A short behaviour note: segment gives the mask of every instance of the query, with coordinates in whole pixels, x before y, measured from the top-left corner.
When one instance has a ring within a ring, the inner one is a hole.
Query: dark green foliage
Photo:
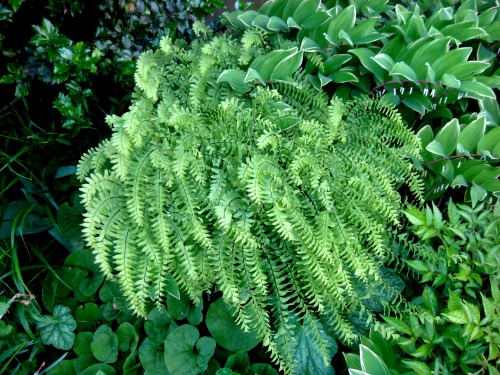
[[[133,310],[144,316],[147,299],[152,298],[159,303],[165,298],[165,275],[171,272],[182,288],[196,304],[213,285],[223,292],[225,301],[233,308],[238,323],[246,330],[254,331],[270,349],[273,357],[287,371],[303,372],[310,359],[301,360],[295,351],[298,344],[290,327],[304,325],[304,333],[297,334],[327,364],[333,349],[315,313],[320,314],[342,340],[352,342],[356,337],[356,327],[347,319],[353,314],[371,320],[375,299],[387,310],[399,292],[383,277],[381,260],[385,257],[387,226],[398,223],[400,198],[396,191],[401,184],[408,183],[411,191],[419,195],[419,180],[409,159],[418,157],[419,145],[415,136],[407,130],[398,114],[388,104],[369,98],[345,103],[313,88],[305,72],[295,71],[304,53],[300,46],[287,45],[285,50],[266,52],[264,45],[241,44],[227,35],[209,38],[210,30],[198,23],[195,28],[202,36],[190,45],[163,37],[159,50],[145,52],[139,59],[136,75],[137,89],[129,112],[120,117],[108,116],[108,123],[113,126],[113,135],[83,157],[77,174],[83,180],[82,199],[87,210],[84,223],[85,238],[96,255],[96,261],[107,276],[118,281]],[[242,72],[271,58],[281,60],[280,69],[261,77],[265,82],[242,79]]]
[[[436,206],[428,207],[423,211],[413,208],[405,212],[419,241],[400,248],[405,268],[414,273],[412,285],[424,284],[413,292],[414,302],[420,313],[403,318],[385,317],[386,322],[385,329],[393,334],[399,346],[406,355],[404,363],[419,374],[431,374],[434,369],[443,374],[457,372],[498,374],[500,346],[500,287],[500,220],[498,203],[491,205],[486,201],[476,206],[456,205],[449,201],[446,218]],[[408,235],[404,234],[399,236],[403,244],[407,243]]]

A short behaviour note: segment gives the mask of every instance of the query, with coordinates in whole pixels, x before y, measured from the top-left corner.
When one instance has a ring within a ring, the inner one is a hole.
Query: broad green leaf
[[[433,154],[441,156],[446,156],[446,154],[443,147],[439,141],[435,140],[432,141],[432,142],[427,145],[425,149]]]
[[[296,10],[302,4],[303,0],[289,0],[285,2],[283,2],[285,5],[282,12],[282,18],[285,19],[292,17]],[[279,13],[275,15],[279,16]]]
[[[77,355],[81,355],[85,353],[91,353],[91,344],[93,337],[93,333],[91,332],[80,332],[76,334],[75,341],[74,340],[73,350]]]
[[[226,306],[222,298],[220,298],[211,304],[206,315],[206,324],[209,331],[212,336],[219,345],[228,350],[235,352],[241,350],[250,350],[256,346],[260,341],[261,338],[254,332],[245,332],[236,324],[230,311]]]
[[[458,138],[458,142],[457,151],[459,146],[471,153],[475,152],[478,144],[480,140],[483,136],[486,128],[485,119],[484,117],[481,117],[467,125],[460,133]]]
[[[431,40],[420,46],[415,52],[411,60],[410,66],[415,70],[417,75],[420,79],[424,79],[426,75],[426,64],[430,64],[435,61],[438,57],[442,56],[448,51],[449,45],[451,38],[438,38],[440,39]]]
[[[130,350],[132,352],[136,350],[139,338],[135,328],[130,322],[125,322],[120,325],[116,331],[116,334],[118,338],[118,350],[122,352],[126,352]]]
[[[391,373],[382,359],[369,348],[361,344],[360,347],[360,361],[362,370],[370,374],[375,375],[391,375]]]
[[[375,62],[372,58],[376,54],[368,48],[358,48],[354,49],[348,51],[356,56],[357,56],[363,66],[375,76],[377,82],[383,82],[385,73],[383,68],[379,64]]]
[[[420,260],[405,260],[406,265],[407,264],[414,269],[422,273],[430,271],[429,270],[429,268],[427,264]]]
[[[206,370],[209,360],[213,355],[215,350],[216,344],[215,340],[209,337],[200,337],[199,333],[196,327],[187,324],[178,327],[169,335],[165,341],[165,362],[169,372],[173,374],[196,375]]]
[[[178,326],[173,319],[168,313],[164,306],[162,305],[156,307],[150,311],[148,315],[148,319],[144,322],[144,329],[148,337],[152,344],[157,346],[162,345],[168,333],[172,331]]]
[[[303,57],[303,51],[296,51],[285,58],[278,63],[275,68],[270,77],[273,80],[281,80],[290,78],[300,67],[302,63]]]
[[[246,83],[254,81],[256,81],[264,84],[263,80],[259,73],[254,69],[253,68],[249,68],[245,76],[244,82]]]
[[[282,19],[275,16],[271,16],[267,25],[267,29],[274,31],[282,31],[287,32],[290,30],[288,26]]]
[[[245,351],[239,351],[233,354],[228,357],[224,367],[232,370],[239,374],[246,374],[249,368],[250,364],[250,359],[248,353]]]
[[[251,11],[247,11],[238,15],[238,20],[242,22],[245,26],[250,27],[252,27],[253,22],[256,17],[259,16],[259,13],[255,11],[249,10]]]
[[[168,375],[170,374],[165,364],[165,358],[163,348],[164,346],[162,342],[161,347],[153,344],[149,338],[146,338],[142,343],[139,349],[139,354],[140,362],[142,366],[145,371],[145,375],[152,375],[161,374]]]
[[[341,30],[348,31],[354,27],[356,18],[356,9],[354,5],[349,5],[340,12],[337,16],[332,18],[328,27],[327,34],[331,39],[334,43],[338,43],[340,39],[339,34]]]
[[[302,26],[305,20],[314,14],[323,13],[323,12],[319,10],[321,2],[320,0],[303,0],[299,6],[297,7],[292,16],[297,23]]]
[[[307,37],[304,37],[301,43],[300,48],[301,51],[310,52],[317,52],[321,51],[321,47],[313,40]]]
[[[240,10],[234,10],[236,11],[228,12],[224,12],[222,16],[223,18],[223,22],[225,23],[229,22],[228,23],[239,29],[245,29],[246,25],[246,24],[242,22],[239,18],[239,16],[243,14],[244,12]]]
[[[358,79],[354,73],[350,70],[345,69],[341,69],[329,75],[329,77],[333,82],[338,83],[354,82],[358,82]]]
[[[258,72],[262,80],[267,80],[271,79],[272,74],[275,73],[277,67],[282,61],[295,55],[298,53],[297,47],[286,50],[279,50],[273,51],[261,56],[257,57],[252,63],[248,69],[253,69]],[[247,81],[248,74],[245,78],[245,82],[249,82]],[[291,61],[295,63],[295,60]]]
[[[485,30],[481,28],[475,27],[473,26],[473,22],[462,22],[446,26],[440,30],[443,35],[451,37],[455,39],[462,44],[465,41],[476,38],[479,38],[487,34]]]
[[[261,30],[268,31],[269,31],[267,27],[268,24],[270,20],[271,19],[267,16],[262,14],[260,14],[254,18],[252,22],[252,26],[254,26],[261,29]]]
[[[444,126],[436,135],[435,140],[441,144],[444,156],[450,156],[456,149],[458,141],[458,138],[460,130],[459,123],[457,119],[453,119]]]
[[[381,53],[371,57],[376,63],[389,72],[393,69],[395,64],[393,60],[389,55]]]
[[[423,115],[427,112],[433,109],[432,103],[428,97],[418,92],[414,91],[409,96],[402,100],[403,103],[410,108]]]
[[[418,80],[414,70],[404,62],[399,62],[395,63],[392,69],[389,74],[393,75],[394,76],[400,76],[415,83],[417,83]]]
[[[323,75],[328,75],[338,70],[341,66],[352,58],[350,55],[346,54],[336,54],[336,55],[329,57],[324,63],[321,71]]]
[[[440,80],[443,75],[448,72],[449,68],[458,64],[466,61],[470,55],[472,51],[472,47],[464,47],[451,50],[439,57],[431,65],[431,67],[435,73],[436,80]]]
[[[360,370],[353,369],[349,369],[349,375],[372,375],[368,373]]]
[[[476,81],[462,81],[462,83],[459,90],[468,94],[472,97],[479,99],[487,98],[494,99],[496,98],[495,94],[492,89],[480,82]]]
[[[423,128],[418,131],[417,136],[421,141],[422,147],[425,148],[434,138],[432,127],[429,125],[425,125]]]
[[[498,127],[493,128],[487,132],[484,136],[482,136],[478,143],[477,148],[478,153],[486,154],[488,153],[497,158],[500,158],[500,126],[496,126]]]
[[[460,88],[461,82],[453,75],[446,73],[445,73],[442,78],[442,81],[446,87],[457,88],[457,89]]]
[[[95,332],[91,346],[92,352],[94,356],[98,361],[106,363],[112,363],[117,361],[118,355],[118,338],[117,336],[108,325],[101,325]]]
[[[54,307],[53,316],[45,315],[38,319],[37,328],[45,345],[53,345],[55,348],[63,350],[69,350],[73,345],[75,337],[74,331],[78,325],[71,314],[70,308],[62,305],[58,305]]]
[[[318,11],[309,15],[301,24],[301,25],[303,29],[310,29],[314,31],[321,28],[319,26],[321,25],[331,18],[331,16],[326,12],[322,11]]]
[[[93,331],[94,326],[99,319],[99,309],[98,305],[92,302],[90,302],[85,304],[78,307],[75,311],[75,318],[77,325],[79,331]]]
[[[425,217],[424,213],[416,208],[409,208],[403,212],[410,222],[415,225],[420,226],[424,225],[425,223]]]
[[[344,358],[349,369],[361,370],[361,366],[360,357],[358,354],[350,353],[343,353]]]
[[[252,87],[245,82],[245,74],[243,71],[235,69],[226,69],[218,76],[217,82],[228,82],[231,87],[236,91],[241,93],[245,93],[251,90]]]
[[[187,318],[188,313],[191,302],[188,296],[182,293],[179,298],[172,297],[171,295],[167,295],[167,306],[168,314],[176,320],[181,320]]]
[[[82,370],[81,375],[112,375],[116,374],[116,370],[114,368],[107,364],[101,363],[97,364],[94,364],[88,367],[83,371]]]

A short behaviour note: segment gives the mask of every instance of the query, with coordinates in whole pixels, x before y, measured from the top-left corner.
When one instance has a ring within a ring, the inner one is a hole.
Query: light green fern
[[[166,295],[165,276],[169,272],[193,301],[200,302],[204,291],[214,288],[223,292],[224,300],[235,308],[237,322],[246,329],[258,332],[270,350],[272,358],[288,373],[294,372],[293,338],[287,328],[300,317],[324,354],[329,351],[313,319],[319,315],[332,326],[341,340],[352,343],[358,336],[348,316],[356,314],[370,315],[366,292],[375,288],[391,288],[379,274],[386,253],[386,229],[399,221],[400,198],[396,190],[406,182],[418,196],[420,183],[409,159],[419,157],[419,143],[392,108],[370,97],[346,104],[314,89],[301,71],[293,75],[291,83],[269,79],[264,84],[254,81],[238,82],[220,79],[223,72],[239,76],[247,69],[255,40],[249,38],[242,44],[228,36],[211,37],[206,34],[189,46],[163,38],[158,51],[145,53],[140,59],[136,75],[137,89],[130,110],[122,116],[107,118],[113,127],[113,136],[83,157],[78,174],[84,183],[81,190],[85,208],[84,235],[104,273],[119,282],[132,308],[144,316],[148,299],[162,304]]]

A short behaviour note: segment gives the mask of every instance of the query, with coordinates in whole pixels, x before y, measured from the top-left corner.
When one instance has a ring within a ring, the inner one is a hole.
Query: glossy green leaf
[[[58,305],[54,307],[53,316],[45,315],[40,318],[37,323],[37,328],[45,345],[53,345],[55,348],[63,350],[69,350],[73,345],[75,337],[74,331],[77,327],[77,323],[72,316],[69,307]]]
[[[329,77],[333,82],[338,83],[354,82],[358,82],[358,79],[356,75],[350,70],[345,69],[341,69],[329,75]]]
[[[162,374],[169,375],[169,373],[165,364],[165,358],[163,348],[163,343],[160,348],[160,346],[154,345],[148,337],[142,343],[139,349],[139,356],[140,362],[145,371],[145,374],[150,375]]]
[[[274,31],[282,31],[287,32],[291,29],[288,26],[282,19],[275,16],[271,16],[267,25],[267,29]]]
[[[458,324],[466,324],[468,321],[467,317],[464,311],[460,310],[453,310],[455,311],[451,311],[442,314],[447,320],[453,323]]]
[[[425,148],[434,138],[432,127],[430,125],[426,125],[418,131],[417,136],[421,141],[422,147]]]
[[[324,75],[328,75],[338,70],[341,66],[352,58],[350,55],[346,54],[337,54],[335,55],[330,57],[324,62],[322,70],[321,70]]]
[[[252,63],[249,69],[253,69],[259,73],[260,77],[264,80],[269,80],[273,74],[275,74],[281,77],[285,74],[280,74],[276,69],[279,64],[285,60],[297,55],[299,50],[295,47],[287,50],[279,50],[273,51],[261,56],[257,57]],[[285,64],[284,67],[297,66],[292,63],[296,63],[296,59],[292,59],[291,64]],[[244,81],[248,83],[247,76]],[[299,55],[300,60],[301,62],[301,55]]]
[[[346,32],[353,28],[355,23],[356,17],[356,9],[354,5],[349,5],[340,12],[337,16],[332,18],[328,27],[327,34],[331,39],[334,43],[338,43],[340,40],[339,34],[341,30]]]
[[[300,48],[301,51],[310,52],[317,52],[321,51],[321,47],[313,40],[307,37],[304,37],[301,43]]]
[[[386,54],[380,53],[376,55],[372,57],[371,57],[376,63],[389,72],[393,69],[395,64],[393,59],[388,55]]]
[[[482,136],[478,143],[477,148],[477,153],[488,154],[497,158],[500,158],[500,127],[498,126],[493,128],[487,132],[484,136]]]
[[[438,302],[436,294],[432,289],[426,286],[422,295],[423,300],[426,307],[433,315],[433,316],[437,316],[438,310]]]
[[[473,22],[462,22],[446,26],[440,30],[443,35],[452,37],[461,43],[468,40],[482,37],[482,36],[486,35],[486,31],[484,29],[475,27],[473,26]]]
[[[453,75],[446,73],[445,73],[442,78],[442,81],[446,87],[455,88],[460,88],[461,82]]]
[[[108,325],[102,325],[95,331],[91,345],[92,352],[95,358],[101,362],[108,363],[112,363],[117,361],[118,355],[118,337]]]
[[[417,375],[432,375],[432,372],[428,366],[424,363],[420,361],[414,360],[402,360],[403,363],[417,373]]]
[[[75,319],[79,331],[93,331],[94,326],[99,319],[99,309],[98,305],[92,302],[90,302],[80,306],[75,310]]]
[[[474,153],[480,140],[483,136],[486,128],[486,125],[484,117],[481,117],[467,125],[464,129],[462,129],[458,138],[457,152],[464,152],[460,150],[466,150],[471,153]]]
[[[165,341],[165,363],[170,373],[174,374],[197,375],[206,370],[209,361],[214,353],[216,345],[215,340],[209,337],[200,337],[199,333],[196,327],[187,324],[178,327],[169,335]]]
[[[443,75],[448,72],[449,68],[456,65],[466,61],[472,52],[472,48],[468,47],[464,47],[451,50],[443,55],[437,58],[437,60],[432,63],[431,67],[435,73],[436,79],[440,80]]]
[[[395,328],[400,332],[404,333],[408,335],[412,335],[412,331],[410,327],[400,319],[392,317],[384,316],[381,317],[390,325]]]
[[[206,315],[206,324],[209,331],[219,345],[228,350],[235,352],[241,350],[245,350],[247,351],[255,347],[260,341],[260,337],[254,332],[245,332],[236,324],[230,311],[226,306],[222,298],[220,298],[211,304]]]
[[[396,62],[390,72],[390,74],[393,76],[403,77],[404,79],[412,81],[412,82],[417,83],[418,80],[415,71],[409,66],[405,63],[403,62]]]
[[[314,14],[320,13],[319,9],[321,2],[320,0],[303,0],[299,6],[295,10],[292,16],[295,21],[301,26],[307,18]]]
[[[382,359],[369,348],[367,346],[360,344],[360,361],[362,370],[370,374],[375,375],[391,375],[391,373]]]
[[[430,64],[435,61],[438,57],[443,56],[448,50],[451,38],[438,38],[440,39],[431,40],[420,46],[414,54],[409,65],[415,70],[417,75],[420,79],[424,79],[426,75],[427,68],[426,64]]]
[[[228,82],[231,87],[236,91],[241,93],[245,93],[251,90],[252,87],[245,82],[245,74],[243,71],[234,69],[227,69],[221,73],[216,82]]]
[[[375,56],[374,52],[367,48],[358,48],[354,49],[348,51],[356,56],[357,56],[363,66],[375,76],[377,82],[383,82],[385,73],[383,68],[371,58]]]
[[[300,67],[302,63],[303,59],[303,51],[296,51],[279,62],[276,66],[270,77],[273,80],[282,80],[291,78],[292,74],[296,72]]]
[[[458,142],[458,138],[460,131],[459,123],[457,119],[453,119],[453,120],[447,123],[436,135],[435,140],[441,144],[444,156],[450,156],[455,150]],[[426,148],[429,150],[429,146]]]
[[[429,111],[433,109],[432,103],[428,97],[416,91],[415,91],[407,97],[402,100],[406,106],[423,115]]]
[[[122,352],[132,351],[136,350],[139,337],[138,333],[137,333],[135,328],[130,322],[124,322],[117,328],[116,333],[118,340],[118,350]]]

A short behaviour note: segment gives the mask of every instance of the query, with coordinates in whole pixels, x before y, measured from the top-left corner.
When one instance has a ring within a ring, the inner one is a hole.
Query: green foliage
[[[386,243],[385,232],[389,225],[398,224],[400,199],[396,189],[406,182],[417,196],[420,182],[408,158],[418,158],[419,143],[390,105],[368,97],[345,103],[338,99],[331,100],[312,86],[306,72],[294,72],[304,53],[299,45],[268,53],[280,61],[280,68],[246,79],[240,74],[252,66],[258,69],[266,61],[257,56],[260,48],[225,35],[209,38],[210,30],[198,23],[194,28],[201,36],[190,45],[164,37],[159,50],[146,52],[139,58],[135,75],[137,86],[129,112],[120,117],[111,115],[106,119],[113,128],[113,136],[82,157],[77,174],[83,182],[82,199],[85,206],[84,236],[103,272],[119,283],[132,309],[141,316],[146,315],[146,302],[151,298],[160,304],[166,297],[165,275],[171,272],[183,291],[196,303],[201,303],[202,293],[214,286],[220,290],[242,328],[256,333],[269,348],[274,358],[288,373],[310,361],[296,355],[297,340],[291,328],[298,321],[307,331],[299,335],[327,365],[334,348],[315,314],[319,313],[341,339],[351,343],[356,337],[356,328],[348,319],[352,314],[371,320],[374,300],[388,309],[399,293],[382,275],[382,260],[385,256]]]
[[[385,317],[385,328],[394,335],[399,346],[410,360],[404,360],[405,364],[418,374],[445,373],[457,372],[498,374],[500,343],[499,329],[500,325],[500,265],[499,240],[500,222],[498,201],[494,206],[486,201],[476,206],[457,205],[449,201],[446,219],[436,206],[421,211],[413,207],[405,212],[420,242],[409,243],[400,250],[407,268],[416,274],[414,285],[422,282],[423,290],[415,291],[413,303],[419,307],[421,313],[401,318]],[[407,234],[401,234],[400,239],[404,244],[407,240]]]
[[[426,179],[426,199],[435,199],[443,194],[449,187],[454,188],[465,186],[469,188],[471,200],[475,206],[478,200],[483,200],[491,192],[497,197],[500,193],[500,183],[498,179],[500,172],[498,161],[500,153],[500,128],[496,126],[486,128],[486,117],[480,117],[461,126],[458,120],[454,119],[448,123],[434,136],[431,127],[427,125],[420,130],[418,134],[425,149],[422,153],[423,162],[429,174]]]
[[[254,369],[262,369],[263,374],[277,375],[276,370],[266,363],[250,363],[247,351],[253,348],[254,353],[261,353],[261,349],[255,347],[258,342],[254,339],[251,347],[246,344],[242,350],[235,345],[227,351],[228,336],[221,332],[233,333],[239,328],[224,307],[222,299],[214,301],[217,314],[209,311],[205,325],[203,310],[199,312],[200,318],[195,318],[195,307],[183,293],[177,299],[169,300],[166,305],[148,306],[147,320],[135,318],[128,308],[117,284],[107,280],[96,270],[92,254],[87,248],[71,253],[65,260],[65,266],[57,270],[55,274],[48,274],[43,283],[42,302],[51,315],[33,316],[46,351],[44,361],[54,361],[46,370],[49,374],[93,374],[100,369],[103,373],[138,374],[215,374],[219,369],[233,370],[239,374],[250,375]],[[16,335],[13,327],[0,320],[0,348],[17,350],[26,335]],[[219,330],[217,335],[200,337],[199,331],[212,333],[214,326]],[[1,363],[13,353],[9,350],[5,350]],[[249,334],[238,336],[247,340]],[[37,364],[33,361],[31,369]]]

